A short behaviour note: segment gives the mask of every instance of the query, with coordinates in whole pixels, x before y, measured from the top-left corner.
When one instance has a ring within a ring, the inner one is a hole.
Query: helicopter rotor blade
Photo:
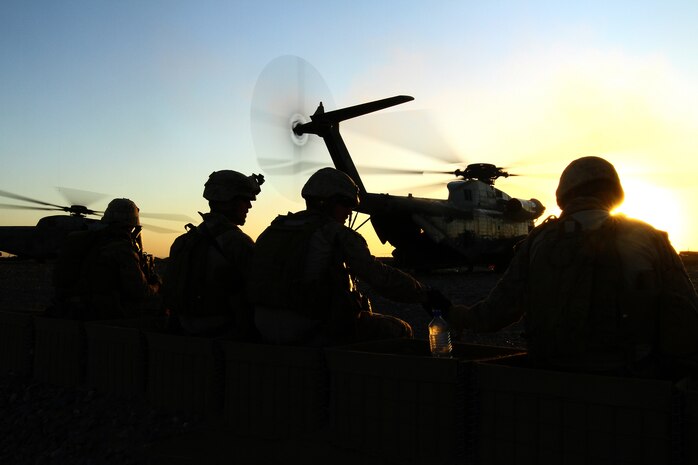
[[[188,223],[196,221],[194,219],[186,215],[179,214],[159,213],[140,213],[139,211],[139,216],[145,218],[156,219],[170,221],[176,221]]]
[[[451,179],[446,181],[436,181],[416,184],[412,184],[402,187],[397,187],[393,188],[391,193],[408,193],[413,194],[417,192],[432,192],[437,190],[437,189],[443,192],[444,185],[451,181],[455,179]]]
[[[106,194],[83,190],[56,186],[56,188],[69,203],[71,205],[87,205],[95,203],[109,196]]]
[[[461,164],[465,162],[458,154],[446,141],[444,135],[439,132],[433,119],[427,111],[421,110],[405,110],[399,111],[372,113],[361,118],[352,120],[345,123],[346,129],[356,133],[393,146],[411,151],[430,159],[451,164]]]
[[[41,207],[31,206],[27,206],[11,204],[0,204],[0,208],[7,209],[29,210],[52,211],[61,211],[64,209],[61,207],[57,208]]]
[[[457,170],[424,170],[424,173],[429,174],[445,174],[450,175],[456,177],[458,177],[457,171],[458,173],[459,169],[455,169]]]
[[[358,166],[357,168],[359,172],[363,175],[408,175],[412,174],[417,175],[421,175],[425,173],[425,170],[411,169],[392,168],[386,167],[362,166]]]
[[[49,206],[54,207],[58,209],[62,209],[66,207],[42,201],[24,196],[0,190],[0,196],[24,201],[41,205]]]
[[[403,168],[378,167],[374,166],[364,166],[362,165],[357,167],[360,173],[368,175],[376,174],[387,175],[408,175],[412,174],[416,175],[431,174],[448,174],[453,175],[455,171],[435,170],[405,169]]]
[[[289,162],[288,160],[278,159],[265,159],[260,158],[260,163],[264,162],[267,168],[264,170],[270,174],[283,175],[291,175],[298,174],[318,169],[329,166],[327,162],[323,163],[321,162],[309,161]]]
[[[251,107],[251,115],[252,119],[256,121],[273,127],[274,126],[282,128],[287,128],[289,121],[289,116],[276,113],[268,111],[265,109],[255,107]]]
[[[181,231],[163,227],[157,226],[150,224],[145,224],[141,223],[142,228],[146,230],[158,233],[181,233]]]
[[[266,170],[270,174],[285,175],[300,174],[325,167],[329,166],[328,163],[305,161],[290,163],[286,160],[280,159],[262,159],[269,166]],[[412,175],[435,174],[448,174],[453,175],[455,171],[435,170],[403,169],[399,168],[368,166],[359,165],[357,168],[362,175]]]

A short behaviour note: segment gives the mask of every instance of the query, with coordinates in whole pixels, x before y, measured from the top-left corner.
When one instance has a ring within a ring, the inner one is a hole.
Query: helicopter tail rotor
[[[311,118],[320,103],[333,109],[334,103],[329,88],[317,70],[308,62],[297,56],[286,55],[274,59],[262,70],[254,89],[251,108],[251,130],[258,162],[264,172],[271,175],[302,173],[315,167],[329,166],[325,146],[322,139],[294,132],[294,127],[311,122]],[[272,185],[282,194],[296,200],[300,189],[298,176],[289,176],[284,179],[280,179]]]

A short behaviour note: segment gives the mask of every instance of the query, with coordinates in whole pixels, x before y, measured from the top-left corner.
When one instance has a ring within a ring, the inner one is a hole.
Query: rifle
[[[161,281],[155,270],[154,255],[144,252],[140,233],[134,241],[139,258],[140,267],[148,283],[151,284],[160,283]]]

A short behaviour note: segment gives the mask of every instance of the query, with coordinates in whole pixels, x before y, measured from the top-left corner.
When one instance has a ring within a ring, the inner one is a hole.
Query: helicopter
[[[258,156],[261,166],[272,174],[279,168],[296,172],[317,166],[317,162],[299,159],[299,148],[307,143],[311,134],[322,139],[335,167],[352,178],[358,187],[360,203],[355,212],[366,214],[370,218],[356,226],[357,215],[350,220],[350,225],[357,230],[369,220],[382,244],[389,243],[394,247],[392,254],[396,264],[403,267],[424,270],[452,267],[466,267],[472,270],[475,265],[485,265],[499,271],[504,270],[513,256],[515,244],[525,238],[545,209],[540,200],[513,198],[493,185],[497,179],[516,175],[491,163],[476,163],[467,165],[464,169],[436,172],[453,175],[456,179],[447,184],[448,199],[436,199],[368,192],[340,133],[340,122],[415,100],[412,96],[400,95],[326,112],[322,101],[310,116],[297,109],[281,122],[284,137],[294,143],[294,158],[290,160]],[[293,57],[302,71],[296,74],[313,77],[311,66],[297,57]],[[255,108],[253,103],[252,117],[264,117],[265,108]],[[261,139],[259,131],[255,142]],[[395,172],[408,172],[397,168]],[[262,133],[265,142],[268,135]],[[270,86],[266,82],[261,88]],[[300,94],[308,94],[303,89]]]
[[[100,220],[89,216],[101,216],[104,212],[91,209],[86,206],[84,201],[76,202],[66,206],[51,203],[0,190],[0,196],[29,203],[28,205],[22,204],[0,204],[1,209],[10,209],[51,211],[63,211],[68,215],[52,215],[41,218],[35,226],[0,226],[0,251],[22,258],[30,258],[38,260],[43,260],[56,258],[66,236],[72,232],[100,228]],[[89,198],[103,197],[104,195],[75,189],[58,188],[65,196]],[[185,215],[155,214],[139,213],[141,217],[147,217],[177,221],[190,221]],[[142,224],[143,228],[157,232],[166,233],[179,231],[158,226]]]

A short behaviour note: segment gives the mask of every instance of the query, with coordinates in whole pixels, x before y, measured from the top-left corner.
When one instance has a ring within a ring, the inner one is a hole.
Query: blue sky
[[[415,100],[394,111],[399,123],[403,109],[429,112],[441,141],[422,133],[422,141],[407,137],[416,129],[405,127],[407,146],[448,145],[465,162],[491,162],[524,172],[545,171],[550,177],[508,180],[498,187],[520,198],[539,197],[553,214],[555,175],[573,158],[584,155],[606,156],[619,167],[628,191],[627,212],[669,231],[677,249],[698,248],[698,226],[685,216],[690,210],[697,130],[695,27],[698,22],[698,5],[694,2],[556,2],[370,1],[336,2],[202,1],[198,2],[10,1],[0,3],[0,189],[55,203],[66,203],[54,187],[59,186],[105,193],[106,201],[89,206],[102,210],[110,197],[130,197],[146,212],[169,212],[194,216],[208,208],[201,195],[206,177],[216,169],[234,169],[247,173],[261,171],[251,130],[250,109],[258,76],[269,62],[282,55],[298,55],[318,70],[337,106],[347,106],[399,94],[414,95]],[[410,168],[431,168],[435,162],[417,153],[352,133],[352,122],[342,131],[357,164],[398,165]],[[303,208],[284,180],[269,177],[244,229],[254,238],[279,213]],[[365,178],[369,190],[405,194],[403,187],[423,180],[372,176]],[[0,210],[0,225],[35,224],[41,212]],[[164,257],[175,235],[146,233],[145,247]],[[390,252],[371,240],[372,249],[379,255]],[[446,188],[421,195],[443,198]]]

